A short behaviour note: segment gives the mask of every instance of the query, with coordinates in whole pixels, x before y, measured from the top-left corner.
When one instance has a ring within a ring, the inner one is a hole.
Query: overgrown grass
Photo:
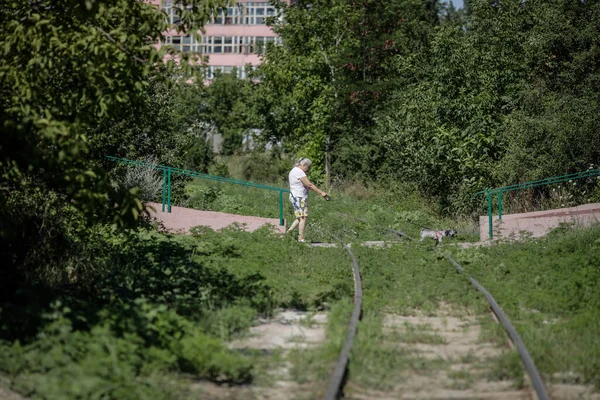
[[[361,267],[364,295],[363,318],[352,354],[350,369],[351,390],[361,389],[390,390],[407,378],[405,373],[409,372],[425,375],[449,367],[449,361],[439,358],[425,359],[398,344],[403,343],[443,344],[443,337],[411,325],[401,333],[386,333],[383,328],[383,319],[386,314],[412,315],[416,312],[435,315],[442,302],[452,304],[455,312],[459,314],[483,313],[487,311],[486,303],[469,284],[467,280],[455,272],[434,248],[432,243],[405,242],[387,249],[378,249],[363,247],[352,247]]]
[[[216,241],[223,240],[234,244],[241,257],[229,258],[224,266],[227,270],[235,275],[247,275],[258,274],[264,277],[270,288],[274,306],[307,310],[327,307],[332,302],[352,295],[353,291],[352,273],[343,250],[332,248],[311,248],[297,242],[290,237],[281,238],[266,226],[252,233],[233,227],[217,233],[209,230],[204,230],[200,237]],[[220,260],[212,260],[214,264]]]
[[[99,254],[86,254],[96,269],[85,276],[93,280],[83,287],[78,285],[67,291],[63,288],[55,292],[48,288],[44,297],[27,297],[35,293],[35,286],[16,295],[13,302],[5,302],[0,309],[0,348],[0,374],[8,387],[27,396],[45,398],[92,398],[100,394],[115,398],[185,398],[185,375],[233,384],[250,382],[265,371],[257,368],[263,355],[229,350],[224,342],[243,335],[257,315],[272,315],[274,308],[323,309],[352,293],[351,273],[346,260],[340,262],[341,250],[329,249],[314,251],[289,238],[284,240],[267,227],[251,234],[233,226],[219,233],[201,227],[188,236],[177,236],[142,230],[119,236],[107,235],[99,247],[105,250]],[[33,315],[37,324],[24,324]]]
[[[311,399],[323,397],[329,381],[331,371],[338,357],[346,337],[347,331],[347,325],[351,315],[353,306],[349,298],[337,302],[333,305],[329,314],[326,331],[327,341],[322,345],[312,349],[295,349],[291,351],[287,358],[291,363],[292,366],[290,372],[291,378],[295,381],[306,386],[308,384],[306,393],[293,395],[294,398],[300,398]]]
[[[488,248],[458,250],[452,246],[445,246],[442,250],[454,253],[457,260],[494,295],[518,330],[542,373],[550,381],[561,381],[598,385],[598,377],[600,354],[600,251],[600,227],[556,234],[545,239],[496,246]],[[490,311],[482,295],[471,286],[464,274],[458,274],[453,266],[431,244],[408,242],[388,249],[352,248],[361,266],[365,294],[363,317],[353,355],[350,375],[354,382],[376,389],[391,388],[412,357],[387,346],[380,317],[386,313],[412,314],[417,310],[421,313],[435,313],[441,302],[448,303],[459,313],[482,315]],[[482,376],[488,379],[510,379],[516,388],[524,385],[522,364],[517,353],[508,353],[483,367]],[[482,319],[483,339],[501,345],[507,341],[507,335],[500,325],[486,318]],[[412,335],[408,332],[408,340],[415,342],[435,341],[436,336]],[[444,367],[430,365],[423,368]]]
[[[542,373],[548,377],[554,374],[557,381],[568,375],[570,383],[591,383],[600,388],[599,372],[600,368],[600,238],[600,227],[596,227],[571,231],[546,238],[485,248],[453,251],[455,259],[476,279],[492,293],[513,322],[518,330]]]
[[[279,358],[228,350],[226,342],[242,335],[259,315],[270,315],[279,307],[307,310],[329,309],[328,342],[318,349],[292,352],[287,360],[292,362],[291,376],[299,382],[314,382],[314,394],[324,389],[328,372],[342,344],[350,312],[353,285],[349,258],[341,248],[312,248],[264,228],[250,234],[234,226],[219,232],[204,228],[195,229],[191,235],[178,236],[143,230],[122,234],[99,227],[77,255],[54,267],[58,272],[85,259],[85,275],[72,268],[70,285],[53,288],[51,282],[36,281],[36,285],[22,289],[0,307],[0,374],[7,387],[34,398],[91,398],[100,394],[122,398],[185,398],[186,376],[234,384],[263,379],[269,364]],[[385,313],[435,313],[441,302],[451,304],[454,312],[479,315],[489,312],[485,300],[430,242],[405,241],[380,227],[391,227],[416,237],[421,226],[456,228],[473,241],[472,224],[440,218],[426,207],[412,191],[396,188],[366,196],[362,187],[354,187],[334,194],[331,202],[312,197],[307,237],[315,241],[336,241],[342,238],[351,244],[361,266],[365,294],[363,318],[352,357],[349,378],[369,388],[390,389],[405,370],[424,373],[449,366],[440,360],[424,361],[389,343],[394,342],[439,344],[441,338],[417,329],[407,331],[402,337],[389,337],[381,328]],[[597,372],[600,368],[599,228],[568,233],[558,232],[546,239],[486,248],[462,250],[445,245],[440,249],[451,252],[467,271],[491,291],[518,329],[544,375],[569,376],[571,381],[598,384]],[[239,187],[196,183],[189,186],[190,202],[201,201],[204,208],[277,218],[279,198],[272,193]],[[512,355],[486,367],[491,379],[513,379],[518,387],[523,371]],[[483,324],[485,339],[500,343],[507,338],[496,323]],[[359,242],[380,239],[399,242],[391,248],[373,249],[359,246]],[[458,374],[451,377],[459,387],[471,385],[472,378]],[[286,216],[292,214],[286,199]]]

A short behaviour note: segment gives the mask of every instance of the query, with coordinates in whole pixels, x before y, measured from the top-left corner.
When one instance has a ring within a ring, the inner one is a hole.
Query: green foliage
[[[38,341],[25,345],[3,343],[3,354],[0,360],[0,371],[9,375],[12,389],[29,396],[48,398],[92,398],[103,395],[113,398],[183,398],[184,391],[181,380],[173,373],[183,371],[208,379],[238,382],[250,380],[251,365],[243,356],[229,352],[219,340],[202,332],[198,326],[162,306],[154,306],[144,300],[137,300],[120,309],[102,310],[98,315],[103,321],[86,332],[75,330],[71,321],[64,316],[71,311],[55,303],[55,311],[45,316],[50,322],[38,336]]]
[[[197,209],[202,210],[213,210],[213,203],[222,195],[222,191],[219,187],[213,186],[199,185],[195,185],[189,185],[187,188],[187,194],[189,197],[185,203],[188,207]]]
[[[377,117],[377,141],[385,150],[384,170],[404,181],[416,182],[423,193],[439,198],[442,210],[467,213],[477,206],[469,201],[470,196],[479,189],[547,177],[586,169],[597,159],[598,135],[591,127],[596,125],[595,97],[598,66],[590,57],[598,43],[597,4],[587,3],[505,2],[496,5],[483,1],[472,1],[469,6],[469,14],[464,26],[444,22],[438,29],[430,45],[416,57],[397,58],[396,63],[401,85],[393,94],[389,108]]]
[[[88,262],[73,255],[94,244],[85,240],[94,223],[112,223],[117,227],[133,226],[146,213],[139,199],[140,191],[134,187],[114,187],[101,159],[108,154],[141,157],[151,156],[161,161],[177,161],[190,141],[181,130],[193,125],[194,113],[189,111],[179,118],[175,102],[182,104],[194,96],[186,93],[188,87],[174,82],[172,73],[176,68],[180,78],[191,77],[190,58],[183,56],[178,66],[166,56],[174,51],[154,44],[168,27],[166,15],[154,5],[142,1],[112,0],[103,2],[71,0],[31,2],[20,0],[3,2],[0,17],[3,28],[0,35],[0,117],[2,133],[0,137],[0,253],[9,265],[3,272],[9,295],[30,276],[54,274],[60,281],[74,283],[70,276],[85,276],[72,270],[87,269]],[[211,0],[178,1],[183,6],[181,24],[178,28],[198,29],[213,11],[225,3]],[[80,264],[66,265],[64,258],[77,259]]]
[[[103,393],[107,396],[129,398],[118,393],[125,391],[133,398],[169,398],[180,396],[181,377],[176,376],[184,371],[200,378],[237,383],[252,380],[252,361],[245,356],[228,350],[222,341],[232,339],[249,327],[253,318],[259,313],[270,313],[274,307],[272,290],[258,271],[240,270],[235,274],[227,270],[230,262],[241,256],[235,240],[196,230],[194,236],[178,237],[142,231],[119,234],[109,230],[97,229],[102,234],[90,237],[79,249],[58,259],[57,272],[69,263],[88,262],[71,271],[67,282],[44,274],[28,280],[31,287],[22,287],[17,297],[5,292],[7,298],[0,309],[0,335],[7,340],[2,342],[3,353],[0,359],[0,371],[8,376],[10,388],[28,396],[50,398],[92,398]]]
[[[292,6],[278,0],[275,5],[285,16],[285,21],[276,19],[271,21],[274,31],[283,37],[284,45],[267,47],[266,58],[268,62],[262,64],[259,71],[259,76],[262,81],[258,88],[259,106],[259,113],[264,116],[265,136],[268,140],[274,141],[283,140],[284,147],[290,154],[300,154],[313,160],[313,168],[322,179],[326,166],[325,153],[329,151],[330,127],[336,105],[337,89],[334,84],[339,78],[340,66],[338,62],[344,42],[350,39],[345,24],[345,19],[351,6],[343,1],[298,2]]]
[[[414,184],[421,193],[436,200],[439,211],[468,215],[482,211],[480,203],[471,201],[471,196],[481,189],[584,170],[597,162],[599,143],[597,131],[598,71],[599,6],[596,2],[542,1],[496,3],[482,0],[472,1],[459,12],[436,2],[390,1],[351,2],[316,1],[277,5],[286,15],[285,23],[273,19],[272,28],[283,37],[283,45],[269,48],[259,72],[259,112],[265,119],[264,139],[281,140],[290,154],[300,153],[316,160],[317,181],[329,173],[333,179],[378,181],[391,179]],[[545,194],[542,190],[534,193],[536,199]]]
[[[284,240],[267,226],[250,233],[232,227],[219,233],[207,230],[200,236],[205,240],[225,240],[234,243],[241,256],[227,259],[227,270],[235,276],[242,275],[247,277],[242,281],[252,288],[254,276],[263,276],[271,291],[269,297],[261,296],[260,290],[247,295],[256,310],[269,310],[266,305],[305,309],[326,308],[334,301],[348,295],[352,291],[351,283],[347,280],[351,273],[347,266],[338,262],[343,250],[309,248],[300,244],[290,238]],[[265,308],[261,309],[258,305],[265,303]]]
[[[236,179],[268,184],[276,184],[280,183],[287,186],[287,175],[291,169],[293,162],[286,157],[282,156],[275,152],[264,153],[260,152],[251,152],[243,155],[230,157],[227,161],[229,175]]]
[[[518,352],[513,350],[513,351],[499,357],[495,362],[492,369],[488,374],[488,379],[503,380],[513,380],[514,384],[516,388],[521,388],[525,385],[524,376],[523,364]]]
[[[24,1],[14,0],[6,4],[0,12],[3,28],[0,38],[3,64],[0,70],[1,100],[0,116],[3,122],[1,174],[6,185],[13,185],[26,177],[34,177],[38,186],[61,191],[74,200],[78,208],[90,212],[96,204],[106,200],[106,187],[102,186],[104,174],[85,158],[92,144],[85,132],[104,118],[119,115],[125,104],[144,104],[145,89],[157,72],[173,65],[161,62],[167,49],[159,49],[151,44],[167,29],[166,16],[153,5],[139,1],[82,2],[70,0],[32,4]],[[188,12],[183,22],[203,22],[211,8],[218,6],[218,2],[201,9],[203,14],[192,18],[192,13]],[[2,192],[3,199],[8,193],[5,188]]]
[[[97,396],[130,399],[142,398],[147,399],[155,398],[164,399],[175,397],[181,392],[174,381],[167,376],[160,374],[169,363],[169,359],[159,352],[144,351],[139,339],[131,335],[121,339],[117,338],[105,327],[97,327],[91,333],[74,332],[66,321],[57,321],[39,341],[32,345],[21,346],[17,343],[11,347],[4,345],[0,369],[10,376],[12,389],[29,397],[54,399],[67,398],[93,398]],[[156,370],[139,374],[143,362],[153,363]]]
[[[379,152],[373,145],[372,126],[372,113],[386,96],[390,83],[388,75],[393,74],[389,60],[395,57],[406,57],[419,48],[426,39],[437,12],[435,2],[396,1],[390,2],[369,1],[353,2],[324,0],[320,1],[299,1],[290,6],[282,2],[274,3],[285,16],[285,20],[271,20],[273,28],[283,39],[283,45],[267,48],[266,61],[259,69],[261,83],[258,88],[260,102],[259,109],[265,120],[265,137],[271,141],[282,140],[287,152],[311,158],[314,162],[313,168],[317,181],[324,178],[328,186],[331,179],[332,165],[336,165],[335,175],[356,178],[347,168],[348,164],[361,163],[357,173],[372,173],[377,170],[368,165]]]
[[[219,309],[203,318],[203,323],[205,331],[223,340],[230,340],[243,333],[252,325],[257,315],[257,310],[248,306],[240,305]]]
[[[212,83],[205,88],[205,93],[198,105],[203,120],[212,125],[218,133],[223,135],[222,154],[229,155],[240,150],[242,146],[242,141],[244,134],[251,130],[259,127],[259,121],[254,108],[257,104],[254,100],[254,86],[252,82],[237,78],[237,70],[229,74],[216,73]]]
[[[188,337],[183,338],[178,345],[177,353],[181,359],[180,363],[183,371],[193,373],[216,380],[231,381],[235,383],[242,383],[250,380],[252,366],[250,360],[245,359],[239,355],[228,351],[221,342],[202,333],[198,332]]]
[[[237,278],[218,264],[210,268],[205,265],[207,257],[224,258],[230,262],[240,256],[239,250],[233,240],[223,240],[218,237],[202,234],[191,237],[175,238],[158,234],[143,234],[130,237],[115,250],[108,261],[107,275],[98,285],[100,299],[118,303],[135,299],[141,295],[150,301],[168,305],[182,315],[200,316],[204,308],[220,308],[243,300],[261,312],[270,312],[270,288],[259,273],[249,273]]]
[[[600,140],[596,127],[598,123],[598,78],[600,73],[597,54],[600,8],[598,4],[561,2],[552,5],[536,1],[530,11],[536,22],[531,28],[524,53],[529,71],[528,81],[519,98],[519,109],[510,114],[503,131],[508,148],[497,174],[508,182],[532,180],[586,169],[597,162],[599,156],[597,151]]]

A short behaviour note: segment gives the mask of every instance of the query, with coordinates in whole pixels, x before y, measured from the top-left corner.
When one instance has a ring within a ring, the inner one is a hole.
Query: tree
[[[194,31],[200,29],[212,11],[226,4],[224,0],[179,0],[181,18],[177,26],[169,26],[165,13],[153,5],[140,0],[38,0],[6,0],[0,6],[0,117],[2,131],[0,135],[0,238],[3,258],[18,265],[34,246],[40,247],[40,235],[47,235],[59,247],[55,226],[48,228],[48,215],[85,215],[91,223],[103,214],[117,225],[124,225],[137,219],[143,208],[134,190],[116,193],[111,190],[108,177],[98,161],[90,157],[91,150],[97,150],[107,134],[96,129],[105,120],[124,118],[127,112],[144,112],[150,83],[168,76],[163,73],[176,68],[184,77],[192,75],[196,59],[182,54],[178,63],[166,61],[175,55],[171,49],[154,46],[167,29]],[[130,140],[132,137],[120,137],[115,142]],[[63,234],[68,235],[72,230],[65,228]]]
[[[216,73],[213,81],[207,86],[199,103],[201,118],[215,128],[215,130],[223,135],[223,154],[230,155],[241,149],[243,135],[250,129],[257,128],[259,121],[255,111],[254,92],[254,84],[250,81],[237,78],[237,70],[229,74]]]
[[[524,54],[528,72],[527,82],[516,97],[517,107],[508,117],[502,133],[507,149],[497,171],[497,181],[509,183],[539,179],[546,177],[585,170],[600,161],[600,132],[598,128],[600,121],[600,61],[598,50],[600,46],[600,4],[596,2],[586,2],[561,1],[550,3],[539,1],[531,1],[526,4],[534,22],[524,46]]]
[[[269,48],[260,69],[261,79],[259,90],[264,96],[261,111],[265,117],[267,129],[271,139],[282,140],[289,151],[313,158],[316,162],[315,175],[322,175],[328,187],[335,155],[341,155],[340,146],[351,146],[362,139],[371,121],[370,115],[375,105],[383,99],[389,77],[387,60],[394,55],[405,55],[419,47],[427,26],[435,21],[436,12],[427,12],[427,7],[436,7],[437,2],[424,3],[410,0],[380,1],[321,0],[317,1],[297,1],[290,7],[281,2],[277,6],[286,17],[273,19],[273,29],[283,38],[283,45]],[[338,172],[343,173],[348,169],[340,162]]]
[[[416,183],[423,193],[438,200],[442,210],[456,212],[459,205],[462,212],[468,213],[471,208],[470,198],[472,194],[493,184],[494,167],[502,155],[502,139],[499,132],[505,117],[514,107],[514,97],[521,89],[526,77],[526,67],[522,48],[525,35],[529,28],[526,9],[519,2],[508,2],[496,7],[483,0],[471,3],[471,13],[466,28],[450,20],[437,28],[428,48],[410,58],[395,59],[398,81],[402,83],[390,97],[388,108],[377,116],[377,144],[386,151],[384,170],[397,179]]]
[[[144,103],[145,88],[165,70],[174,68],[173,61],[163,61],[169,50],[164,47],[159,49],[154,44],[169,27],[165,14],[153,5],[138,0],[82,1],[68,0],[50,1],[9,0],[0,7],[0,19],[3,27],[0,37],[2,63],[0,67],[0,118],[2,122],[0,173],[4,182],[0,194],[0,203],[4,204],[12,186],[21,184],[29,179],[36,185],[62,191],[80,209],[91,212],[101,203],[107,201],[106,182],[102,171],[94,168],[85,155],[90,148],[85,128],[95,126],[99,119],[123,115],[124,105],[138,106]],[[177,29],[195,30],[201,27],[211,11],[226,3],[219,0],[180,1],[182,17]],[[190,73],[192,62],[184,57],[180,63],[184,73]],[[140,205],[130,198],[133,215],[140,211]]]
[[[287,151],[291,153],[299,153],[313,160],[313,176],[317,181],[324,178],[328,187],[330,165],[329,156],[331,149],[330,127],[338,94],[337,84],[342,66],[339,61],[342,49],[351,38],[347,19],[351,18],[349,6],[345,0],[321,0],[317,1],[298,1],[289,6],[283,1],[275,2],[276,7],[285,18],[276,18],[271,21],[272,29],[282,37],[283,46],[268,46],[264,61],[259,70],[259,113],[264,116],[266,135],[271,141],[282,141]]]
[[[334,165],[338,177],[353,179],[376,179],[383,161],[384,153],[377,143],[375,124],[376,116],[386,105],[394,91],[402,91],[407,82],[407,75],[396,70],[397,60],[414,60],[422,56],[427,50],[439,19],[440,8],[437,1],[426,1],[398,0],[385,2],[368,0],[350,2],[355,17],[349,28],[354,39],[345,46],[341,60],[343,65],[339,88],[341,94],[335,114],[335,122],[332,126],[335,152]],[[344,167],[351,164],[359,168],[350,169]]]

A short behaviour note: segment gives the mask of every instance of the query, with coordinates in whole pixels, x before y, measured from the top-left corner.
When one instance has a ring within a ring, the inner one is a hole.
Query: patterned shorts
[[[292,204],[294,209],[294,213],[296,218],[305,217],[309,216],[308,215],[308,199],[306,198],[299,197],[295,197],[290,194],[289,199]]]

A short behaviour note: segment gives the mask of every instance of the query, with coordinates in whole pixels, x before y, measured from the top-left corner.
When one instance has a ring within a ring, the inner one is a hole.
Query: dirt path
[[[409,362],[410,367],[399,370],[395,377],[394,382],[388,383],[389,388],[382,390],[361,387],[352,383],[347,387],[347,398],[352,399],[516,399],[531,399],[528,389],[519,389],[512,379],[497,379],[502,376],[501,370],[496,371],[500,358],[511,352],[509,347],[496,344],[482,338],[481,320],[472,316],[455,316],[448,310],[441,309],[434,315],[416,315],[412,316],[386,315],[383,328],[386,341],[385,345],[398,350]]]
[[[345,398],[357,400],[438,399],[531,400],[536,398],[526,385],[527,379],[518,367],[515,376],[509,376],[514,369],[514,363],[520,365],[520,359],[514,357],[510,362],[511,348],[506,341],[499,344],[487,339],[481,323],[496,324],[490,316],[474,316],[457,314],[446,304],[432,314],[424,315],[417,312],[411,316],[388,314],[384,317],[383,328],[385,343],[380,344],[390,349],[399,350],[409,367],[398,370],[391,385],[387,383],[385,389],[363,386],[351,378],[345,389]],[[242,400],[263,399],[267,400],[314,399],[322,398],[325,383],[299,379],[294,372],[294,357],[304,352],[321,351],[320,346],[326,341],[325,330],[328,314],[322,313],[315,314],[293,311],[283,311],[271,319],[259,319],[246,338],[232,342],[229,347],[243,351],[258,351],[265,354],[265,364],[257,367],[257,379],[250,385],[235,386],[219,385],[209,382],[197,382],[192,385],[189,398],[212,400]],[[592,388],[573,384],[547,385],[552,400],[600,400],[600,393],[594,393]]]
[[[0,400],[25,400],[25,398],[19,394],[12,391],[11,390],[0,387]]]
[[[292,364],[288,358],[291,353],[311,350],[325,342],[325,326],[327,322],[327,313],[311,313],[287,310],[279,313],[272,319],[259,319],[255,325],[250,330],[248,337],[232,342],[229,347],[241,351],[258,351],[264,353],[268,360],[265,369],[257,371],[259,375],[258,379],[250,385],[236,386],[218,385],[208,382],[199,382],[192,385],[192,398],[207,400],[245,400],[258,399],[273,400],[310,399],[314,398],[314,387],[308,382],[299,384],[291,375]]]
[[[523,373],[514,375],[514,363],[521,365],[521,360],[514,353],[507,339],[504,344],[498,344],[486,339],[481,323],[485,317],[496,323],[491,317],[458,316],[445,306],[433,315],[420,315],[406,316],[389,314],[385,316],[383,328],[386,340],[385,345],[396,349],[400,348],[405,357],[410,360],[409,364],[418,367],[402,369],[396,376],[391,388],[380,390],[362,387],[351,380],[345,390],[346,398],[358,400],[377,399],[385,400],[408,399],[468,399],[513,400],[538,399],[528,384],[528,377]],[[600,394],[590,386],[574,384],[546,384],[551,400],[600,400]]]

